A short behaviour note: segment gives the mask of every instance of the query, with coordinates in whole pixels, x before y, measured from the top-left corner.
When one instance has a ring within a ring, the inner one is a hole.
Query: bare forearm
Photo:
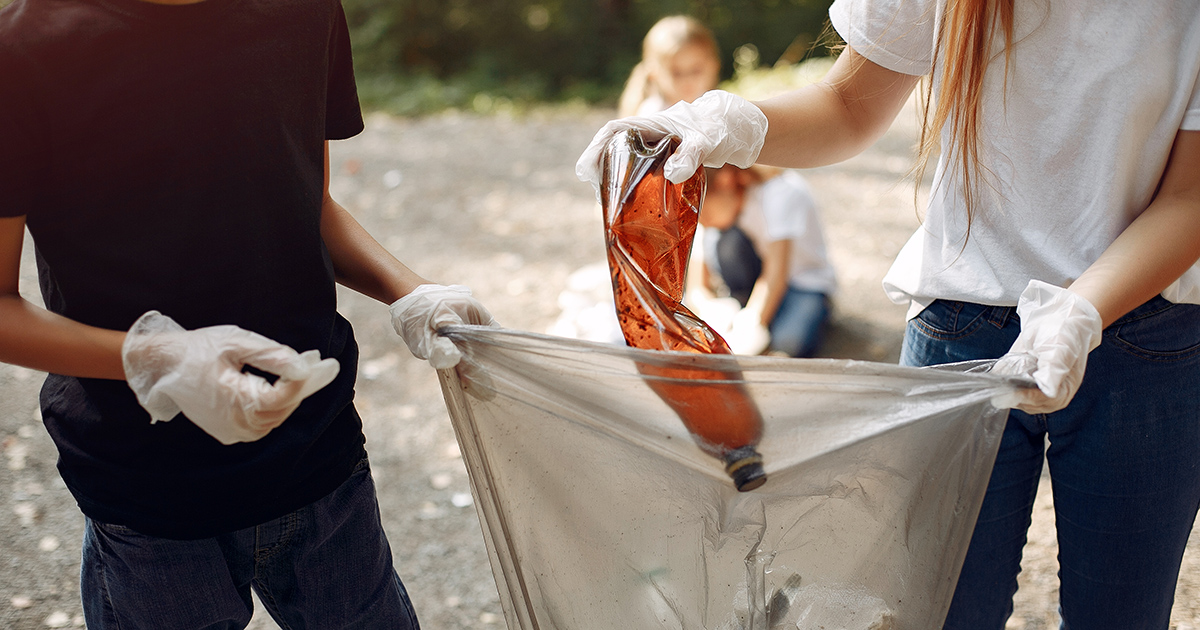
[[[1162,291],[1184,273],[1200,256],[1200,211],[1181,203],[1156,203],[1145,211],[1070,288],[1089,300],[1098,309],[1105,327]]]
[[[755,104],[767,115],[768,129],[763,149],[758,158],[759,163],[792,168],[806,168],[827,165],[853,157],[874,143],[888,129],[920,78],[883,69],[847,48],[822,81]]]
[[[0,361],[48,372],[70,376],[124,380],[125,376],[121,356],[121,349],[125,336],[125,331],[116,331],[87,326],[52,313],[34,305],[15,294],[0,295]]]
[[[755,285],[750,302],[758,304],[762,326],[769,326],[774,317],[788,290],[789,276],[789,261],[791,257],[791,240],[779,240],[768,243],[763,258],[763,267],[759,281]]]
[[[412,271],[393,256],[366,231],[346,210],[332,200],[327,200],[322,213],[322,235],[332,260],[338,282],[365,295],[389,304],[409,293],[417,286],[429,282]]]

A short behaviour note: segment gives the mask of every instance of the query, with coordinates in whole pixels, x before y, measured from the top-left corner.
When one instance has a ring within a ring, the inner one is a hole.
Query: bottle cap
[[[755,489],[763,485],[768,480],[762,464],[762,456],[751,446],[744,446],[726,453],[724,457],[726,464],[726,472],[732,479],[737,489],[742,492],[747,492]]]

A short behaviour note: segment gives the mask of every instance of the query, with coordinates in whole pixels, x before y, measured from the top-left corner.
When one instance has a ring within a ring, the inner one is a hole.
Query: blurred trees
[[[735,49],[742,65],[758,60],[771,65],[782,56],[793,62],[805,58],[825,26],[830,0],[343,0],[351,28],[358,73],[369,82],[385,76],[403,80],[411,87],[413,78],[466,82],[465,91],[493,90],[536,98],[583,98],[591,102],[614,97],[640,55],[641,38],[653,23],[667,14],[691,14],[712,27],[721,45],[726,78],[733,70]]]

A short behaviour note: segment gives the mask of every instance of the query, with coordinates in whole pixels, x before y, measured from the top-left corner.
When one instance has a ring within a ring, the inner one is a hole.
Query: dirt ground
[[[604,259],[600,221],[590,187],[574,178],[573,163],[594,132],[613,112],[598,110],[561,111],[484,117],[451,114],[416,120],[370,117],[365,134],[332,145],[333,193],[389,249],[430,280],[469,285],[505,327],[544,332],[559,313],[556,300],[572,270]],[[354,325],[362,348],[357,402],[363,416],[385,525],[397,563],[425,628],[448,630],[505,627],[467,479],[433,370],[412,358],[390,328],[386,307],[344,290],[340,309]],[[37,394],[43,374],[0,364],[0,504],[0,628],[83,627],[77,575],[83,518],[55,471],[55,450],[39,420]],[[841,288],[824,356],[893,362],[898,358],[904,310],[885,299],[879,283],[891,260],[917,224],[909,185],[905,184],[914,120],[906,116],[872,149],[845,164],[806,172],[819,200]],[[1048,478],[1039,492],[1011,628],[1041,629],[1057,627],[1056,550]],[[1200,629],[1200,536],[1193,536],[1177,592],[1172,629]],[[21,291],[36,301],[36,280],[28,245]],[[257,630],[277,628],[260,610],[251,626]]]

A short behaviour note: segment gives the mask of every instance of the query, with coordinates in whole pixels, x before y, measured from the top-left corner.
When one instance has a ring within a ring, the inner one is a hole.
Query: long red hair
[[[995,55],[994,46],[998,34],[1004,38],[1005,76],[1005,93],[1013,35],[1014,0],[948,0],[939,25],[934,54],[934,67],[925,85],[921,100],[923,122],[919,143],[919,158],[915,169],[916,179],[920,182],[930,157],[939,149],[947,155],[948,168],[959,171],[969,227],[979,202],[977,186],[981,179],[986,179],[987,168],[979,162],[979,139],[984,75]],[[940,146],[941,129],[949,126],[949,146]],[[941,80],[935,101],[933,91],[933,75]]]

